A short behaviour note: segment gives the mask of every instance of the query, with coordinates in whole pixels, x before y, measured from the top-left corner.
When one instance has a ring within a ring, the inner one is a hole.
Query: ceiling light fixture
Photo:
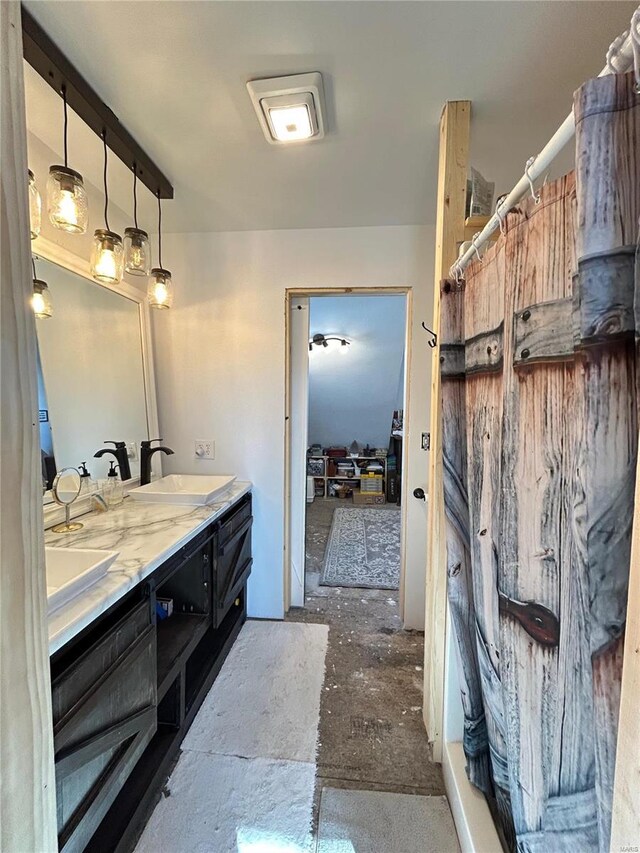
[[[159,267],[152,269],[148,285],[147,296],[150,307],[158,309],[167,309],[171,307],[173,303],[173,289],[171,273],[162,267],[162,256],[161,252],[162,228],[160,191],[157,192],[158,203],[158,259]]]
[[[54,165],[50,167],[47,185],[47,203],[49,219],[54,227],[72,233],[86,233],[88,218],[88,202],[86,192],[81,174],[68,167],[68,120],[66,87],[62,85],[62,92],[64,116],[63,135],[64,157],[64,166]]]
[[[43,319],[50,318],[53,314],[53,310],[51,296],[48,286],[46,282],[37,278],[34,256],[32,254],[33,284],[33,291],[31,300],[31,304],[34,314],[37,319]]]
[[[137,165],[133,163],[133,214],[135,227],[124,228],[124,268],[127,273],[137,276],[148,276],[150,271],[151,253],[148,233],[138,227],[137,212]]]
[[[331,335],[325,335],[321,333],[315,333],[309,342],[309,352],[313,351],[314,346],[329,348],[329,342],[336,341],[340,343],[339,352],[342,354],[346,354],[351,343],[351,341],[344,337]]]
[[[322,76],[317,71],[312,73],[249,81],[247,88],[264,134],[269,143],[278,144],[307,141],[323,138],[325,134],[324,111],[324,94]]]
[[[93,278],[100,283],[109,284],[116,284],[121,281],[123,273],[123,244],[121,236],[109,229],[108,216],[108,202],[107,165],[108,159],[106,137],[107,132],[105,127],[102,134],[104,153],[104,186],[105,206],[104,211],[105,229],[97,229],[94,233],[91,261],[91,270]]]

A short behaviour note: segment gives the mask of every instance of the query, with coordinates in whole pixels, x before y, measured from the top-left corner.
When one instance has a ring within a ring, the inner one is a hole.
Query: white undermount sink
[[[206,505],[210,503],[217,497],[230,488],[237,477],[226,475],[189,475],[173,474],[161,478],[149,484],[135,488],[129,491],[130,497],[136,500],[171,504],[194,505]]]
[[[88,588],[105,575],[110,566],[118,556],[120,552],[98,550],[45,547],[48,609],[49,614],[59,609]]]

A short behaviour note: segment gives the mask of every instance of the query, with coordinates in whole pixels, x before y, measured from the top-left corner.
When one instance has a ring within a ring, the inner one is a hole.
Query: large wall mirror
[[[125,441],[129,449],[128,458],[132,479],[139,477],[139,449],[141,440],[155,437],[157,418],[148,335],[148,323],[142,294],[127,284],[120,290],[103,287],[84,276],[40,255],[35,255],[37,278],[47,281],[52,301],[52,317],[36,319],[38,347],[38,386],[43,485],[46,504],[55,472],[66,466],[79,467],[84,461],[94,480],[106,478],[110,463],[117,461],[111,453],[95,459],[94,454],[109,441]]]

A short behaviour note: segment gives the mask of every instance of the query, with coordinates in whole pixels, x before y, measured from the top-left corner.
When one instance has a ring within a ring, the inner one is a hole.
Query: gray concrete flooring
[[[329,624],[329,642],[321,703],[317,779],[318,796],[323,786],[413,794],[444,794],[442,771],[433,762],[422,718],[423,636],[420,632],[402,630],[396,591],[327,587],[317,585],[334,508],[347,505],[342,499],[315,500],[307,506],[307,597],[305,608],[291,609],[288,620]]]

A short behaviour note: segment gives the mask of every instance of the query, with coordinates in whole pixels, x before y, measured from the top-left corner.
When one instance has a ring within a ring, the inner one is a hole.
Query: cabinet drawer
[[[248,496],[222,518],[219,524],[218,539],[218,547],[223,548],[246,523],[252,516],[251,498]]]
[[[145,599],[133,605],[84,652],[67,665],[61,673],[52,675],[52,695],[54,734],[58,726],[63,725],[65,716],[73,712],[75,706],[133,642],[152,625],[151,605],[149,599]]]
[[[96,643],[67,668],[52,684],[54,712],[54,738],[59,849],[67,853],[83,850],[155,732],[157,719],[156,629],[151,619],[149,600],[134,607]]]

